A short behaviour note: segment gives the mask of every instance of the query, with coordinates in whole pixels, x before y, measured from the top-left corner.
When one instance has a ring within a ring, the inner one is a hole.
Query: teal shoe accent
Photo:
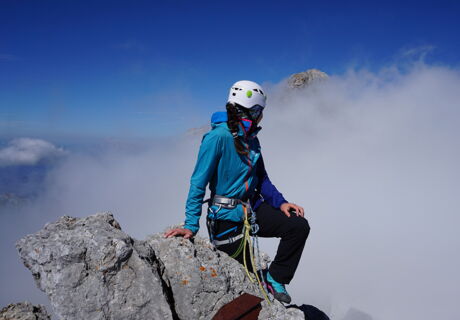
[[[271,287],[272,293],[275,299],[281,302],[288,304],[291,302],[291,298],[287,292],[285,288],[285,285],[277,282],[277,281],[273,279],[271,275],[267,272],[267,279],[269,290]]]
[[[270,283],[275,291],[281,293],[288,294],[285,288],[285,285],[280,283],[273,279],[269,272],[267,274],[267,279]]]

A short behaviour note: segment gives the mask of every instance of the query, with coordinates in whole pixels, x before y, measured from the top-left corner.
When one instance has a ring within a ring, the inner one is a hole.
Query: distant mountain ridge
[[[288,87],[292,89],[299,89],[307,87],[315,83],[323,81],[328,79],[330,77],[326,73],[321,71],[317,69],[310,69],[303,72],[292,74],[288,80]]]

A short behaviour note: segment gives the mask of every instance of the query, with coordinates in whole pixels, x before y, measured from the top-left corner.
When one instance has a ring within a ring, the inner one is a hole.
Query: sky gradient
[[[434,63],[458,66],[460,43],[457,33],[460,28],[459,1],[384,1],[371,3],[364,1],[291,1],[284,3],[260,1],[248,3],[240,1],[211,2],[169,1],[20,1],[6,0],[0,2],[0,140],[26,136],[40,137],[55,140],[59,137],[92,136],[115,137],[123,136],[144,137],[173,133],[206,123],[210,113],[224,106],[229,86],[237,80],[248,79],[260,82],[278,82],[291,74],[316,67],[330,74],[341,74],[351,68],[375,70],[416,55]]]

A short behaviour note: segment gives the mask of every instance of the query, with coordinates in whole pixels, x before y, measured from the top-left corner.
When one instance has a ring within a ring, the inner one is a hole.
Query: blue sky
[[[293,73],[316,67],[330,74],[341,74],[351,67],[375,70],[397,62],[413,49],[429,52],[425,61],[457,67],[459,63],[460,2],[456,1],[302,1],[273,2],[261,1],[101,1],[32,1],[2,0],[0,4],[0,138],[27,136],[50,138],[86,136],[119,137],[123,136],[146,137],[180,131],[206,122],[210,113],[224,105],[228,88],[234,81],[247,78],[260,82],[278,82]]]

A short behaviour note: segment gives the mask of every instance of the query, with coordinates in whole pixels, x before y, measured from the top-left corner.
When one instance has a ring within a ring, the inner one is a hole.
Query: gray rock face
[[[310,69],[306,71],[294,74],[288,79],[288,86],[291,88],[296,89],[303,88],[310,85],[315,82],[322,81],[328,78],[327,74],[319,70],[315,69]]]
[[[110,213],[100,213],[83,219],[63,217],[56,222],[47,225],[35,234],[29,235],[18,241],[17,248],[26,267],[30,269],[39,288],[49,295],[54,312],[61,319],[210,319],[224,305],[245,292],[255,295],[261,296],[256,284],[250,282],[241,265],[226,254],[213,248],[207,240],[197,237],[192,241],[181,238],[172,238],[166,239],[160,234],[156,234],[143,241],[134,240],[122,231],[119,225]],[[281,304],[277,303],[270,307],[264,306],[262,319],[304,319],[303,313],[298,310],[285,309]]]
[[[163,291],[158,264],[155,263],[154,253],[146,251],[141,255],[135,248],[137,242],[121,231],[119,225],[110,213],[102,213],[82,219],[78,219],[65,216],[36,233],[18,241],[17,246],[20,255],[26,267],[30,269],[39,288],[47,293],[54,311],[60,319],[173,319],[172,313]]]
[[[44,306],[41,305],[35,306],[28,302],[21,302],[19,303],[11,304],[1,310],[0,311],[0,320],[49,320],[51,319]]]
[[[208,241],[199,238],[195,239],[194,244],[188,240],[180,238],[170,239],[165,239],[158,234],[147,239],[147,243],[153,248],[158,258],[163,262],[165,269],[164,276],[166,282],[170,285],[174,298],[176,312],[180,319],[207,319],[214,314],[224,305],[245,292],[260,296],[257,286],[251,283],[237,261],[214,249]]]

